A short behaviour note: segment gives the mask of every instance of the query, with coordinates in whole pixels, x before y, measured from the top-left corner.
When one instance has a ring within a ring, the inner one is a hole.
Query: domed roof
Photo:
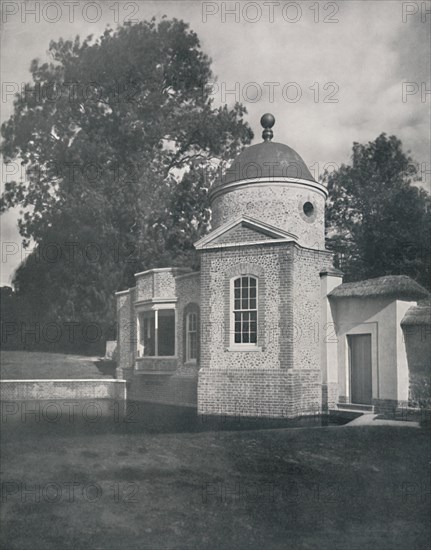
[[[264,142],[251,146],[241,152],[224,174],[214,186],[217,189],[234,182],[242,180],[276,178],[283,177],[299,179],[315,182],[315,181],[304,161],[298,153],[290,147],[282,143],[272,142],[273,133],[271,129],[275,122],[273,115],[267,113],[262,116],[261,123],[264,128],[262,135]]]
[[[287,145],[280,143],[268,141],[263,142],[249,147],[242,151],[227,170],[222,180],[221,185],[244,179],[288,177],[312,181],[315,181],[301,156],[297,152]]]

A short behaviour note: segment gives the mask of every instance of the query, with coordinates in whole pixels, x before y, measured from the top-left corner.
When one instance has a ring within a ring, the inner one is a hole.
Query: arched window
[[[186,316],[186,362],[196,362],[197,358],[198,334],[198,317],[196,312],[189,312]]]
[[[258,281],[256,277],[250,276],[241,276],[233,279],[233,341],[233,345],[244,345],[253,346],[257,345],[257,322],[258,314],[257,293]]]

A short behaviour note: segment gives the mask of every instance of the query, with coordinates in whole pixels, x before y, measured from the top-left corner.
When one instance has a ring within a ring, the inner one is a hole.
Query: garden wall
[[[126,381],[113,379],[83,379],[77,380],[66,379],[62,380],[6,380],[0,382],[0,399],[4,401],[27,400],[82,399],[110,399],[121,400],[126,399]]]

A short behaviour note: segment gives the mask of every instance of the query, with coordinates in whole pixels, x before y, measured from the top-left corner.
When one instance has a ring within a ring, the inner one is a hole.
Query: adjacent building
[[[263,142],[245,149],[211,190],[212,231],[194,245],[201,255],[200,273],[178,268],[153,269],[136,275],[136,287],[117,293],[118,314],[117,377],[128,379],[128,395],[131,399],[170,404],[197,406],[199,413],[275,417],[295,417],[342,407],[367,408],[396,407],[411,402],[411,378],[405,339],[406,314],[429,296],[426,290],[406,276],[393,276],[352,283],[343,283],[342,273],[333,268],[333,254],[325,248],[325,203],[328,193],[326,187],[314,179],[302,158],[289,146],[272,141],[274,117],[268,114],[262,117]],[[431,335],[421,328],[419,354],[424,357]],[[425,376],[429,376],[429,367],[423,359]]]

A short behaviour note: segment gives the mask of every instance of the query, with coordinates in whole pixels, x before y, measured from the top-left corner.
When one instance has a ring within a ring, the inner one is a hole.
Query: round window
[[[306,202],[303,206],[303,210],[304,214],[308,217],[310,217],[313,215],[314,211],[314,207],[312,203],[310,202]]]

